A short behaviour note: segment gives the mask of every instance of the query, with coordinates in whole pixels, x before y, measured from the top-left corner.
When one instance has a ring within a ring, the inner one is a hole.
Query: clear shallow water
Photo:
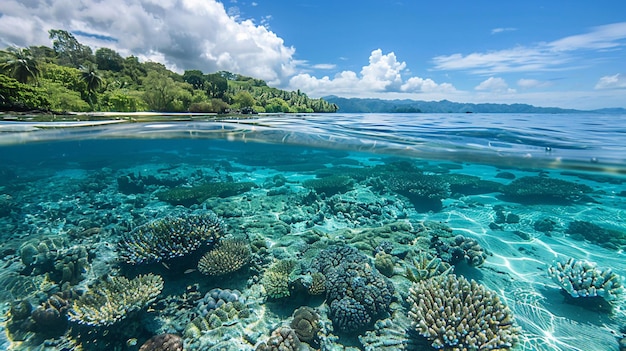
[[[268,116],[252,119],[209,122],[199,119],[177,122],[90,124],[0,123],[0,231],[3,241],[0,297],[7,315],[5,345],[15,349],[39,349],[46,343],[62,349],[80,343],[85,351],[119,347],[133,350],[151,336],[167,332],[183,336],[186,350],[250,349],[267,340],[278,325],[291,323],[294,310],[303,305],[315,308],[324,327],[309,347],[328,350],[385,349],[374,340],[386,340],[387,349],[427,349],[432,341],[412,329],[407,298],[411,284],[405,273],[424,252],[454,265],[454,272],[496,293],[509,308],[519,330],[516,350],[619,350],[618,341],[625,326],[623,295],[609,302],[588,298],[571,298],[548,273],[554,261],[585,260],[625,276],[626,116],[604,115],[379,115],[338,115]],[[296,272],[286,279],[289,296],[272,296],[267,279],[275,261],[295,259],[305,274],[315,258],[336,244],[357,248],[393,287],[393,298],[356,331],[342,332],[337,310],[330,308],[335,295],[312,295],[297,289]],[[248,239],[253,257],[242,269],[217,277],[203,274],[196,269],[200,257],[216,246],[203,246],[191,255],[158,263],[134,265],[125,263],[120,242],[139,227],[174,216],[183,217],[209,209],[227,224],[226,235]],[[66,321],[81,293],[86,295],[107,275],[130,278],[149,273],[161,276],[165,284],[161,293],[136,311],[125,312],[123,320],[106,326],[84,326],[72,319],[67,327],[48,332],[47,318],[10,308],[17,301],[29,301],[28,312],[50,306],[50,296],[65,292],[57,321]],[[200,329],[197,318],[210,319],[205,294],[216,288],[237,290],[249,313]],[[458,235],[471,245],[460,248],[469,259],[458,256],[453,242]]]

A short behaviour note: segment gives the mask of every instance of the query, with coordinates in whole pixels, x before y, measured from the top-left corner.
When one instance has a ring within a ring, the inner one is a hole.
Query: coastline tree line
[[[298,91],[287,91],[267,86],[265,81],[225,71],[205,73],[199,70],[187,70],[182,75],[167,69],[164,65],[154,62],[140,62],[136,56],[123,57],[111,48],[99,48],[94,53],[90,47],[82,44],[69,32],[62,30],[49,30],[49,36],[52,41],[52,48],[45,46],[31,46],[27,48],[10,47],[0,51],[0,110],[26,111],[31,110],[88,112],[92,111],[115,112],[155,111],[164,112],[204,112],[217,113],[240,112],[246,113],[255,112],[261,113],[336,112],[339,107],[322,99],[313,99]]]

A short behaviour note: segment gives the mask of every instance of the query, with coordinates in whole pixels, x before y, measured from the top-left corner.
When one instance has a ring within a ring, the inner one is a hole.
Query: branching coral
[[[251,256],[251,249],[246,239],[229,239],[221,242],[212,250],[205,254],[198,263],[198,269],[201,273],[212,276],[218,276],[237,271],[250,262]]]
[[[600,297],[609,302],[617,299],[624,291],[621,277],[613,272],[610,268],[604,269],[598,269],[596,264],[571,258],[564,262],[558,261],[548,268],[548,273],[557,284],[572,297]]]
[[[297,266],[297,262],[293,260],[280,260],[275,263],[266,270],[261,280],[261,283],[268,297],[274,299],[278,299],[290,296],[289,281],[289,277],[291,273]]]
[[[100,282],[75,301],[68,313],[69,320],[75,322],[86,325],[95,326],[107,326],[112,325],[126,318],[130,313],[141,310],[154,300],[160,293],[163,288],[163,280],[160,276],[152,274],[142,275],[130,280],[124,277],[120,277],[114,276]]]
[[[430,340],[434,348],[454,351],[469,350],[503,350],[511,348],[517,341],[518,328],[513,325],[513,316],[508,307],[502,303],[496,294],[475,282],[453,275],[433,277],[413,284],[410,290],[408,300],[410,307],[409,316],[412,320],[412,324],[419,334]]]
[[[196,250],[201,246],[217,241],[223,234],[225,224],[211,211],[197,214],[196,213],[162,218],[136,228],[124,236],[119,243],[120,257],[126,262],[131,264],[150,263],[184,256]]]

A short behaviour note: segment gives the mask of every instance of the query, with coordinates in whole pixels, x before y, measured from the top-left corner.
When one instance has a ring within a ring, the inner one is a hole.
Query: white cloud
[[[135,55],[141,57],[163,58],[160,62],[167,64],[169,68],[184,69],[198,69],[208,72],[227,70],[263,79],[272,84],[286,83],[288,77],[294,74],[297,63],[293,57],[296,49],[285,45],[283,40],[264,26],[255,24],[249,20],[241,20],[227,13],[222,3],[214,0],[111,0],[107,1],[73,0],[42,1],[3,0],[0,22],[0,41],[6,46],[51,45],[47,31],[52,28],[100,35],[115,38],[116,41],[101,41],[92,36],[77,36],[81,42],[94,48],[105,46],[117,50],[123,55]]]
[[[481,91],[485,91],[497,93],[515,93],[515,89],[509,88],[505,80],[499,77],[490,77],[475,87],[475,90]]]
[[[516,28],[509,27],[506,27],[502,28],[496,28],[492,29],[491,34],[495,34],[510,31],[515,31],[518,29]]]
[[[550,86],[551,84],[550,82],[542,81],[534,79],[528,79],[522,78],[517,81],[517,85],[522,88],[525,89],[529,89],[543,87]]]
[[[335,69],[336,67],[336,65],[334,64],[327,64],[321,63],[323,64],[316,64],[311,66],[312,68],[322,70],[326,70]]]
[[[394,53],[383,54],[381,48],[371,52],[368,66],[363,66],[359,74],[352,71],[344,71],[331,78],[327,76],[318,78],[305,73],[299,74],[291,78],[290,86],[301,90],[313,96],[322,96],[332,94],[347,96],[370,96],[376,93],[389,93],[394,92],[409,93],[455,91],[454,87],[449,83],[437,84],[433,80],[416,77],[412,77],[403,82],[402,73],[406,67],[406,63],[398,61]]]
[[[604,76],[600,78],[595,87],[595,89],[619,89],[626,88],[626,75],[618,74],[613,75],[609,76]]]
[[[626,32],[626,21],[592,28],[589,32],[579,35],[569,36],[552,42],[535,44],[531,46],[522,46],[496,51],[471,53],[466,55],[458,53],[435,57],[433,61],[437,70],[468,70],[473,73],[480,74],[490,74],[508,72],[543,71],[571,69],[564,64],[574,61],[573,55],[577,53],[590,50],[601,51],[625,46]]]

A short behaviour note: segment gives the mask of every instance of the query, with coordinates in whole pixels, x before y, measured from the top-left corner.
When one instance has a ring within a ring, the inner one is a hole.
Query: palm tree
[[[86,66],[81,66],[81,79],[86,83],[87,89],[87,93],[88,101],[93,110],[93,98],[97,89],[101,86],[103,81],[97,71],[97,66],[93,64],[89,64]]]
[[[6,51],[2,51],[0,55],[4,56],[0,68],[21,83],[26,83],[31,79],[36,80],[40,73],[40,71],[38,63],[29,50],[25,48],[10,47]]]

